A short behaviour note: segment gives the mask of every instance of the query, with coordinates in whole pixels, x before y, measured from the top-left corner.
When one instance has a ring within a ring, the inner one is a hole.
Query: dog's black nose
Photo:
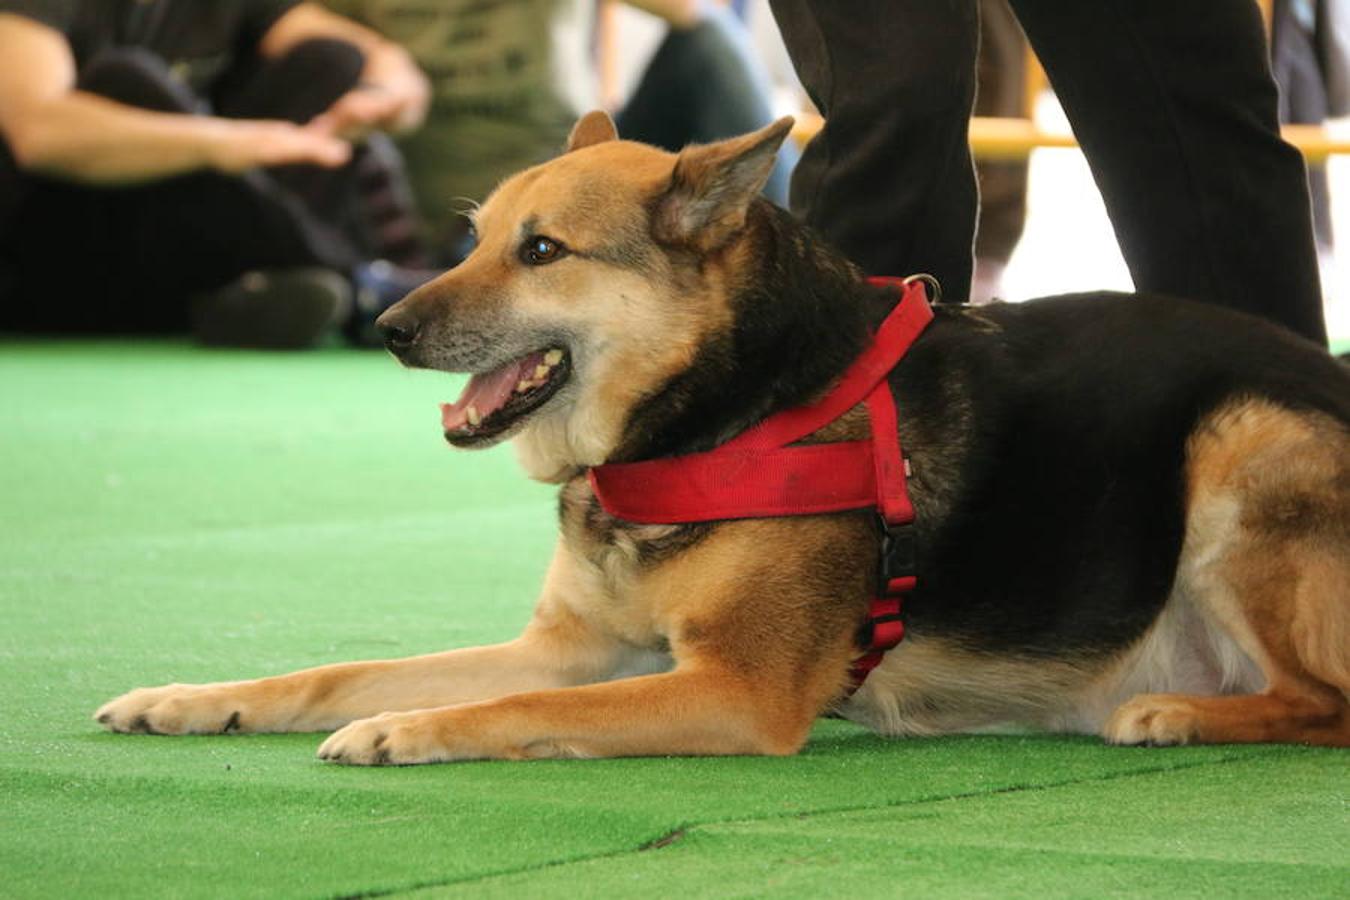
[[[375,324],[383,337],[386,347],[395,354],[400,354],[408,349],[416,339],[421,324],[413,317],[402,311],[391,308],[387,310],[377,319]]]

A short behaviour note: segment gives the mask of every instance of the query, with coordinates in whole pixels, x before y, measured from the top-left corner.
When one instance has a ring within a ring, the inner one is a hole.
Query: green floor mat
[[[137,685],[257,676],[335,660],[397,656],[508,638],[526,621],[555,536],[554,491],[523,479],[508,447],[469,455],[442,446],[436,404],[459,390],[446,375],[404,372],[381,354],[335,351],[290,355],[211,351],[155,342],[0,343],[0,498],[0,674],[5,684],[0,732],[0,895],[23,897],[121,896],[324,897],[396,894],[514,896],[814,896],[1102,896],[1345,896],[1350,879],[1350,766],[1338,751],[1280,747],[1110,748],[1084,737],[975,737],[886,742],[844,723],[822,722],[804,754],[790,759],[672,759],[476,764],[375,770],[326,766],[313,758],[319,735],[170,738],[105,735],[88,717],[100,702]]]
[[[768,891],[787,897],[880,896],[1025,898],[1138,894],[1167,897],[1344,897],[1345,867],[1332,862],[1344,855],[1346,831],[1330,828],[1312,836],[1302,829],[1271,829],[1273,821],[1331,821],[1344,816],[1344,774],[1315,758],[1269,755],[1202,764],[1183,770],[1110,774],[1031,789],[1017,788],[933,801],[913,801],[865,811],[775,817],[694,827],[672,833],[661,848],[426,890],[416,897],[564,897],[571,885],[583,884],[595,896],[668,897],[673,883],[685,898],[759,896]],[[1288,781],[1268,779],[1271,771],[1297,775]]]

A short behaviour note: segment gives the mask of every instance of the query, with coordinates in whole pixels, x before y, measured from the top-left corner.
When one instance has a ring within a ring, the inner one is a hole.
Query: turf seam
[[[1173,764],[1033,785],[1026,784],[953,794],[926,796],[879,804],[862,804],[809,811],[786,812],[755,816],[709,820],[696,823],[682,823],[636,845],[605,852],[553,860],[517,868],[423,882],[406,886],[335,895],[332,900],[366,900],[408,894],[433,888],[475,884],[518,875],[659,850],[682,842],[686,836],[711,828],[792,819],[803,820],[832,815],[877,810],[897,809],[947,801],[993,797],[1040,790],[1051,790],[1095,783],[1104,783],[1131,778],[1220,766],[1281,755],[1279,747],[1265,752],[1249,753],[1222,759]]]
[[[459,884],[467,884],[532,872],[538,872],[570,865],[627,856],[642,850],[641,846],[636,848],[626,847],[605,852],[549,861],[516,869],[509,869],[488,873],[481,873],[463,877],[429,881],[401,887],[334,895],[333,900],[368,900],[411,893],[432,888],[453,886]]]

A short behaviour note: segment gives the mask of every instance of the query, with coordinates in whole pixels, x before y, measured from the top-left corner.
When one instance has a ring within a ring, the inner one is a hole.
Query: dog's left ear
[[[618,136],[616,127],[610,116],[604,110],[594,110],[583,116],[573,127],[564,151],[566,153],[599,143],[616,140]]]
[[[711,144],[687,146],[679,155],[668,188],[657,205],[653,226],[655,239],[669,243],[690,243],[709,249],[719,246],[742,228],[749,205],[768,179],[779,148],[795,124],[793,117],[784,117],[760,130],[747,135]]]

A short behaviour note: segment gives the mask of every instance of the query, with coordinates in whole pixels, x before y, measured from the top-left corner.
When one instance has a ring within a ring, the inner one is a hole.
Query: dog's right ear
[[[592,145],[618,139],[616,126],[610,116],[604,110],[594,110],[583,116],[572,129],[564,152],[568,153]]]
[[[658,202],[653,221],[653,233],[658,240],[670,244],[688,244],[710,249],[721,245],[743,227],[748,208],[769,177],[779,148],[790,132],[795,120],[785,117],[753,133],[707,145],[691,145],[682,150],[676,161],[669,186]]]

